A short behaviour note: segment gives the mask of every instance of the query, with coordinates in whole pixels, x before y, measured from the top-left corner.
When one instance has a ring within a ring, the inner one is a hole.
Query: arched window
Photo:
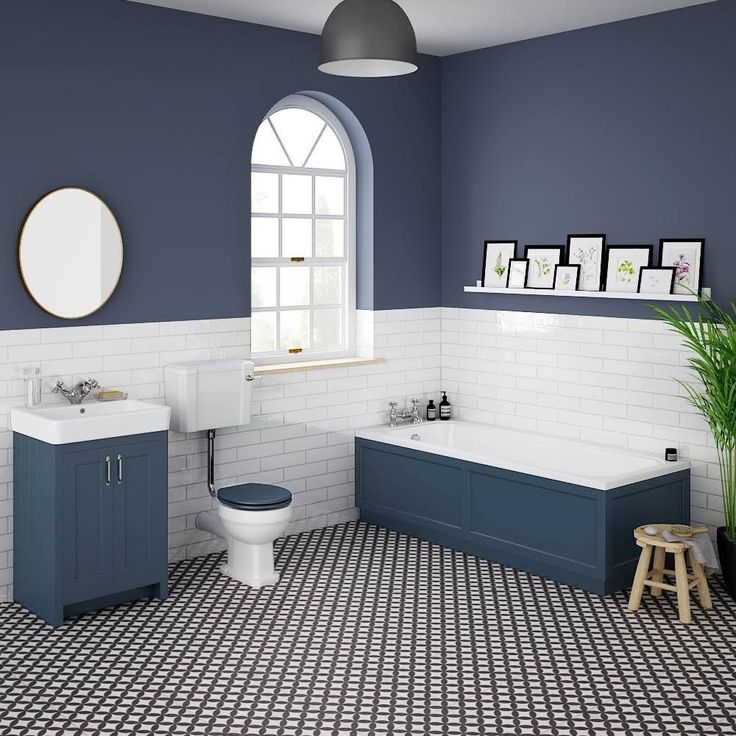
[[[338,119],[322,104],[306,96],[294,95],[283,100],[271,110],[258,129],[252,150],[251,245],[251,346],[253,358],[261,363],[337,358],[354,354],[355,295],[355,164],[349,139]]]

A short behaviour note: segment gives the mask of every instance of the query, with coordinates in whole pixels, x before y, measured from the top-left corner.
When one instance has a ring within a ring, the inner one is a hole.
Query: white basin
[[[59,445],[115,437],[168,430],[170,419],[170,407],[134,400],[125,400],[113,402],[100,402],[92,401],[79,405],[43,405],[34,409],[12,408],[10,414],[11,430],[53,445]]]

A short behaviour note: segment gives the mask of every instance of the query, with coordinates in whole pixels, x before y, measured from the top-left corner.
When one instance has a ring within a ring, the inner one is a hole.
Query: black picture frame
[[[526,288],[526,280],[528,272],[529,264],[528,259],[524,258],[512,258],[509,262],[509,268],[507,276],[506,288],[517,288],[510,286],[511,269],[512,263],[525,263],[526,267],[524,277],[524,284],[521,288]]]
[[[699,254],[700,258],[698,275],[697,292],[698,296],[702,293],[703,283],[703,272],[705,244],[705,238],[665,238],[660,239],[659,258],[658,262],[660,267],[666,267],[663,262],[664,252],[664,245],[671,243],[694,243],[699,244],[700,252]],[[676,293],[673,285],[673,294]]]
[[[639,278],[638,282],[637,293],[641,293],[642,282],[645,271],[671,271],[670,287],[668,292],[644,292],[648,295],[655,297],[659,294],[664,295],[669,294],[673,294],[676,274],[676,268],[667,266],[648,266],[640,268]]]
[[[581,281],[583,277],[582,268],[583,264],[577,263],[571,263],[573,243],[573,239],[592,239],[601,241],[597,245],[599,249],[598,266],[598,275],[595,283],[598,288],[584,288],[579,290],[592,292],[603,291],[605,283],[605,276],[607,264],[606,255],[607,254],[606,247],[607,235],[604,233],[575,233],[568,234],[567,241],[566,265],[581,265]]]
[[[481,286],[486,288],[486,272],[487,256],[489,247],[495,245],[513,245],[513,251],[510,260],[515,258],[516,253],[518,246],[518,240],[504,239],[506,240],[484,240],[483,259],[481,277]]]
[[[581,264],[556,264],[554,271],[553,288],[557,291],[568,291],[572,293],[579,291],[580,280],[581,276]],[[558,270],[561,268],[569,269],[571,268],[576,270],[575,289],[558,289],[557,286]]]
[[[551,286],[532,286],[529,282],[532,269],[531,260],[529,256],[529,251],[557,251],[559,254],[559,260],[555,265],[564,264],[565,256],[565,245],[534,245],[530,244],[525,246],[524,255],[524,260],[530,261],[527,270],[525,288],[530,289],[548,289],[552,290],[554,287],[554,269],[552,269],[551,280]]]
[[[647,252],[647,261],[646,265],[639,268],[647,267],[651,267],[653,263],[654,246],[651,244],[634,244],[632,245],[609,245],[606,250],[605,269],[605,291],[609,293],[637,293],[639,278],[639,274],[636,274],[635,280],[636,288],[629,290],[613,291],[609,289],[608,271],[611,263],[611,255],[618,251],[636,251],[641,250]]]

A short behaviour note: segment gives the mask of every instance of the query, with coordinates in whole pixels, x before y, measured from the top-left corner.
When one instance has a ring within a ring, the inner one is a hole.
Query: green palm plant
[[[699,386],[685,381],[678,381],[683,387],[690,403],[704,417],[713,435],[718,455],[727,535],[736,542],[736,305],[730,304],[730,311],[724,310],[709,298],[700,297],[697,316],[693,316],[686,306],[653,307],[661,319],[683,337],[683,343],[692,353],[687,363],[699,379]]]

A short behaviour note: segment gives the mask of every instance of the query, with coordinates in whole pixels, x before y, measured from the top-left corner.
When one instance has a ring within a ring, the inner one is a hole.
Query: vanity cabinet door
[[[113,517],[112,448],[100,448],[66,452],[63,457],[63,499],[61,548],[63,559],[63,603],[72,603],[106,595],[113,587],[114,568],[113,553]],[[108,470],[111,478],[108,484]]]
[[[114,546],[116,586],[120,589],[130,589],[165,580],[167,571],[167,456],[165,436],[152,439],[132,439],[116,446],[115,451],[114,494]]]

